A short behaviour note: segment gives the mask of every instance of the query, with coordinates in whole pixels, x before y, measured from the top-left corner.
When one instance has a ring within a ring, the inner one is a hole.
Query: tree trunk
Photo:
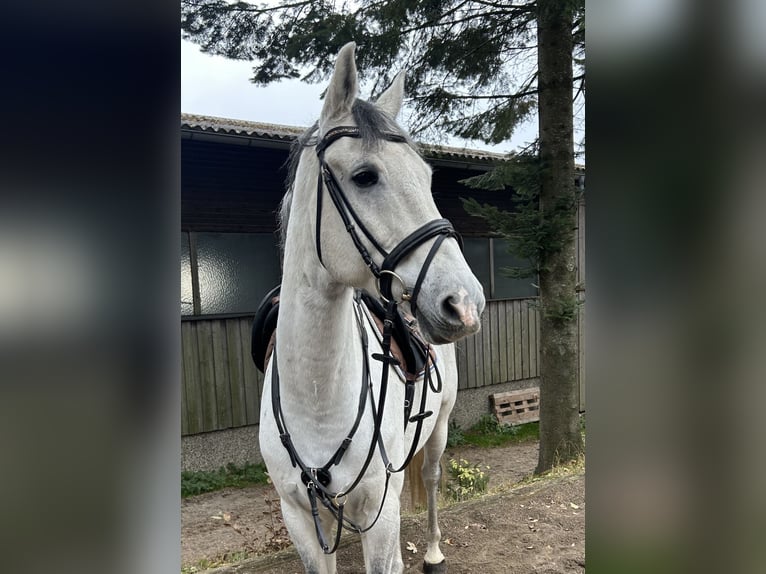
[[[576,293],[575,217],[572,211],[571,226],[565,216],[563,248],[547,249],[541,259],[540,283],[541,323],[540,394],[540,446],[537,473],[545,472],[557,464],[577,458],[584,451],[579,422],[579,411],[577,355]],[[537,34],[538,38],[539,138],[541,168],[540,206],[545,218],[564,199],[570,199],[574,207],[573,101],[572,84],[572,13],[567,3],[560,0],[538,0]]]

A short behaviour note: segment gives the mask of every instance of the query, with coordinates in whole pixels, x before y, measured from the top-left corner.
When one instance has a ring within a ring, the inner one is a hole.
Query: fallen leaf
[[[526,549],[530,549],[528,550],[534,549],[534,546],[530,545],[531,546],[526,546]]]
[[[218,520],[222,520],[222,517],[217,515],[216,515],[209,517],[212,519]]]
[[[222,515],[224,521],[229,522],[231,519],[231,514],[229,513],[224,512]]]
[[[574,509],[579,509],[580,507],[576,504],[570,502],[570,507]]]
[[[452,538],[448,538],[444,540],[444,543],[451,546],[454,546],[454,543]]]
[[[415,553],[417,553],[417,548],[414,543],[408,541],[406,545],[406,549],[414,554]]]

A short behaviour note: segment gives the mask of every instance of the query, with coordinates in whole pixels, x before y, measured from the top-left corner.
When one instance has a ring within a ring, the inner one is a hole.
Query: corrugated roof
[[[256,137],[281,141],[291,141],[304,132],[307,128],[303,127],[279,125],[227,118],[181,113],[181,127],[194,130],[233,135]]]
[[[289,143],[305,131],[308,127],[290,126],[273,124],[236,119],[181,113],[181,128],[189,131],[214,134],[225,136],[234,136],[278,142]],[[428,157],[441,159],[446,161],[492,163],[508,159],[513,154],[504,154],[488,151],[420,143],[420,147]],[[584,166],[577,165],[575,169],[584,170]]]
[[[272,124],[227,118],[189,114],[182,113],[181,118],[181,128],[194,131],[225,135],[271,140],[279,142],[290,142],[305,131],[307,127],[289,126]],[[507,159],[509,155],[479,150],[474,150],[429,144],[419,144],[426,155],[446,160],[492,162]]]

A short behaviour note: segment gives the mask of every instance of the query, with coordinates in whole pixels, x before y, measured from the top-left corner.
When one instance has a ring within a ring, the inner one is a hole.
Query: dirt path
[[[536,572],[550,574],[584,572],[584,474],[540,481],[509,489],[510,485],[532,474],[537,458],[537,443],[526,444],[490,449],[463,447],[448,450],[447,457],[465,459],[472,463],[490,466],[490,490],[505,490],[499,493],[451,506],[441,511],[440,522],[444,539],[443,550],[448,559],[451,573],[518,574]],[[186,499],[182,503],[182,564],[187,565],[201,564],[202,559],[234,561],[248,555],[267,553],[274,538],[269,529],[279,527],[276,497],[272,487],[253,487],[239,490],[230,489]],[[233,566],[215,570],[222,574],[283,574],[304,572],[292,547],[281,552],[242,561]],[[402,534],[405,572],[420,572],[424,547],[425,517],[422,513],[402,517]],[[363,573],[364,569],[358,537],[344,533],[344,546],[338,551],[339,574]],[[406,542],[412,542],[417,549],[416,554],[405,550]]]

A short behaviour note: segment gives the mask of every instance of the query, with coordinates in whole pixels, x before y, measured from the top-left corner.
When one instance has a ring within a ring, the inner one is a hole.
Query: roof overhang
[[[289,149],[293,141],[307,129],[307,127],[289,126],[218,117],[181,113],[181,139],[276,149]],[[423,143],[418,143],[422,152],[432,165],[464,169],[485,171],[502,162],[510,159],[513,154],[503,154],[481,150],[476,150]],[[585,167],[577,164],[574,169],[580,173],[584,173]]]

